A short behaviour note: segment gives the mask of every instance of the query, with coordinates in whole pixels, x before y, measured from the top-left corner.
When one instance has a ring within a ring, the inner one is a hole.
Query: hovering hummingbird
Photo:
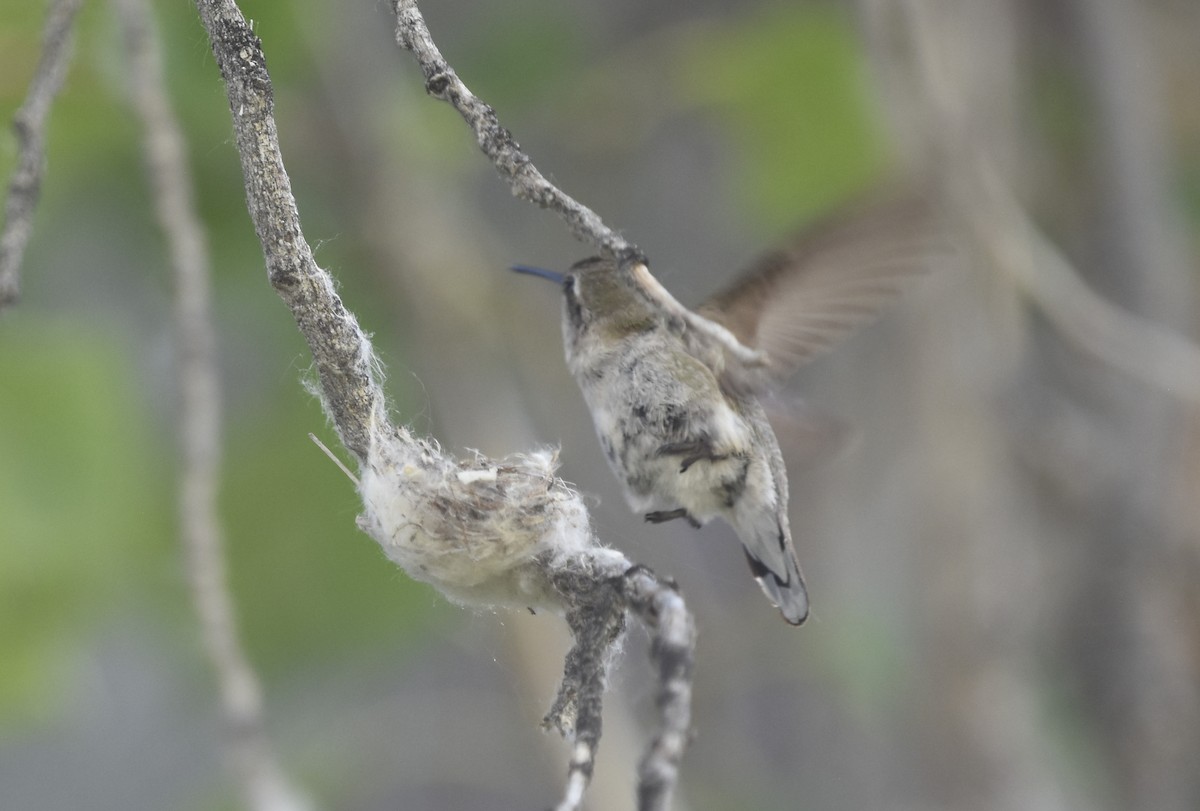
[[[789,623],[799,626],[809,615],[809,599],[789,528],[787,476],[780,448],[760,401],[801,366],[873,316],[899,292],[904,280],[925,268],[928,259],[929,209],[922,197],[890,198],[835,215],[802,232],[790,245],[765,255],[726,289],[691,311],[679,303],[650,273],[645,263],[592,257],[574,264],[566,274],[522,265],[512,269],[546,278],[563,286],[563,327],[566,361],[590,409],[602,448],[632,508],[654,524],[680,518],[697,527],[719,515],[735,528],[756,581]]]

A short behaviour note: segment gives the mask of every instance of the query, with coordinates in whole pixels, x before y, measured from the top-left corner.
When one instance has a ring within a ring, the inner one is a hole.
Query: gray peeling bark
[[[298,212],[279,149],[273,110],[273,93],[260,40],[252,31],[236,5],[228,0],[198,0],[197,6],[228,92],[238,150],[242,162],[249,211],[263,248],[271,284],[288,305],[314,357],[320,380],[320,392],[344,445],[362,462],[366,459],[371,422],[385,418],[383,395],[372,369],[368,345],[356,321],[335,292],[330,277],[318,267],[301,230]]]

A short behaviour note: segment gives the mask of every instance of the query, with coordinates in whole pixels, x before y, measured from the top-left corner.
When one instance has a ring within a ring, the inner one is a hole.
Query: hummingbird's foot
[[[682,455],[680,473],[684,473],[694,464],[699,461],[706,461],[713,462],[725,459],[726,455],[715,453],[710,440],[705,436],[703,439],[662,444],[656,451],[656,455],[660,456],[671,455]]]
[[[644,517],[647,522],[654,523],[661,523],[679,518],[683,518],[694,528],[699,528],[703,525],[688,513],[686,509],[682,508],[668,511],[657,511],[646,513]]]

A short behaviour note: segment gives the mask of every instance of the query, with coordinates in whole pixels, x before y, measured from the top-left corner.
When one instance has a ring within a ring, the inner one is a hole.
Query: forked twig
[[[561,689],[543,724],[572,737],[574,743],[564,798],[555,811],[573,811],[578,808],[592,772],[601,730],[600,708],[605,676],[627,612],[637,618],[651,634],[651,657],[657,667],[658,687],[656,702],[659,712],[657,729],[638,766],[638,811],[665,811],[669,808],[680,764],[690,736],[692,675],[694,659],[695,632],[693,620],[674,584],[661,579],[645,566],[628,566],[627,561],[614,559],[596,562],[596,568],[582,579],[577,571],[556,572],[554,583],[565,592],[586,595],[567,616],[576,642],[566,661]]]

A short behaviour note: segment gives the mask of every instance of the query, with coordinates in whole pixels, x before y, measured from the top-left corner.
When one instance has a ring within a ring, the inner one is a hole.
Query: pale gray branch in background
[[[397,19],[396,38],[399,45],[413,54],[419,64],[428,94],[452,104],[471,128],[481,149],[511,186],[514,195],[558,214],[577,238],[595,245],[603,254],[619,261],[634,260],[645,262],[645,258],[634,245],[606,226],[595,213],[564,193],[546,179],[522,150],[508,129],[502,126],[493,109],[470,91],[443,57],[433,40],[415,0],[395,0],[394,7]]]
[[[946,89],[946,76],[951,74],[939,60],[935,36],[922,16],[924,6],[910,2],[897,5],[911,38],[918,79],[924,88],[925,126],[940,135],[940,161],[954,161],[954,171],[944,173],[953,207],[974,239],[985,249],[997,268],[1052,322],[1062,335],[1084,351],[1129,376],[1194,405],[1200,404],[1200,347],[1181,334],[1108,301],[1098,294],[1066,257],[1034,223],[1005,178],[995,156],[978,147],[978,140],[963,132],[965,118]],[[1156,231],[1164,226],[1139,229],[1138,245],[1151,241],[1141,230]],[[1170,252],[1143,250],[1142,257],[1162,257]],[[1133,268],[1140,273],[1153,273],[1164,268]],[[885,7],[868,1],[867,8]]]
[[[48,11],[43,36],[43,49],[25,100],[14,116],[13,127],[18,143],[18,156],[5,203],[5,218],[0,237],[0,310],[18,299],[20,292],[20,265],[32,231],[33,216],[39,198],[45,162],[44,144],[47,118],[52,103],[66,75],[72,50],[72,24],[83,0],[53,0]]]
[[[976,236],[997,265],[1023,293],[1031,298],[1061,333],[1082,349],[1133,378],[1196,405],[1200,405],[1200,348],[1177,332],[1107,301],[1090,287],[1060,250],[1038,229],[994,168],[981,158],[977,178]]]
[[[332,278],[318,266],[302,233],[296,204],[282,160],[273,115],[273,92],[261,45],[233,0],[197,0],[196,4],[227,89],[250,213],[265,254],[270,281],[291,311],[314,356],[323,405],[347,448],[358,458],[364,512],[358,523],[409,576],[432,583],[450,598],[464,602],[545,608],[566,613],[576,640],[551,721],[561,728],[571,727],[576,744],[561,810],[578,808],[591,771],[600,734],[599,692],[626,611],[645,623],[652,637],[652,656],[659,665],[660,726],[642,765],[641,809],[666,811],[690,723],[690,682],[694,632],[691,618],[675,587],[596,542],[581,495],[555,475],[555,455],[544,451],[494,460],[481,455],[461,461],[444,454],[436,444],[390,422],[372,346],[334,290]],[[603,228],[591,213],[577,205],[576,230]],[[611,232],[603,249],[615,253],[631,249]],[[523,177],[529,160],[518,152],[512,170]]]
[[[216,678],[228,749],[227,758],[237,777],[245,806],[252,811],[301,811],[312,807],[282,772],[265,730],[260,682],[241,646],[223,551],[223,532],[217,508],[221,439],[220,395],[216,341],[211,312],[211,269],[206,241],[194,204],[193,185],[187,161],[184,138],[167,97],[161,47],[148,0],[115,0],[127,52],[132,99],[141,124],[155,210],[165,236],[175,280],[177,374],[179,390],[179,426],[182,448],[179,494],[180,534],[186,556],[188,578],[204,644]]]

